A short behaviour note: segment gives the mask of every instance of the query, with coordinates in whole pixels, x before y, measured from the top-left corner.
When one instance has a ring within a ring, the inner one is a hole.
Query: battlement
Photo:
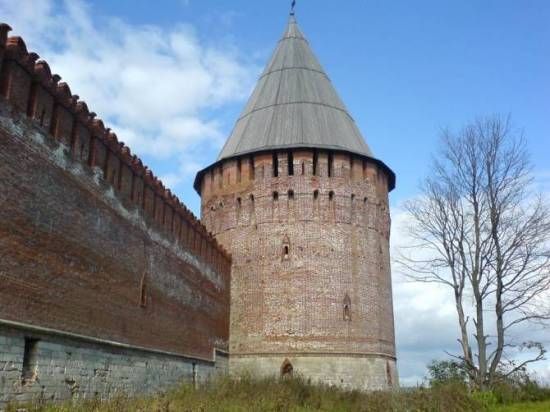
[[[334,191],[336,196],[340,195],[339,186],[364,188],[366,183],[376,194],[377,199],[387,203],[388,189],[391,185],[392,176],[388,175],[385,168],[372,159],[343,152],[324,150],[319,150],[298,148],[290,150],[257,153],[219,162],[215,165],[201,172],[200,177],[196,184],[200,189],[200,193],[204,204],[211,199],[228,194],[248,191],[252,185],[256,187],[277,185],[283,187],[288,186],[288,190],[298,190],[306,179],[309,186],[327,193]]]
[[[203,260],[224,276],[229,277],[231,257],[227,252],[213,237],[193,214],[153,173],[97,116],[78,95],[73,95],[70,88],[57,74],[53,74],[47,62],[39,59],[37,54],[28,51],[22,37],[8,37],[8,32],[12,29],[6,24],[0,24],[0,96],[6,100],[15,112],[27,117],[46,134],[68,148],[72,159],[91,169],[98,170],[105,181],[109,183],[118,195],[144,211],[157,227],[171,234]]]

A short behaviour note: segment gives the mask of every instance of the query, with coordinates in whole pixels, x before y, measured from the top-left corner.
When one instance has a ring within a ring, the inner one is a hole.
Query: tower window
[[[285,236],[283,240],[282,249],[282,259],[284,260],[288,260],[290,257],[290,241],[288,237],[289,236]]]
[[[240,197],[238,198],[237,199],[237,208],[240,209],[242,205],[242,201]]]
[[[274,201],[278,201],[279,195],[277,191],[276,191],[274,192],[273,193],[273,199]]]
[[[334,193],[335,192],[331,191],[329,193],[329,201],[333,201],[334,199]]]
[[[289,176],[293,176],[294,174],[294,160],[292,151],[289,151],[288,154],[288,174]]]
[[[278,158],[276,153],[275,152],[272,156],[273,175],[273,177],[277,177],[279,176],[278,169]]]
[[[305,166],[304,162],[301,162],[301,175],[305,175]]]
[[[293,190],[289,190],[288,192],[288,196],[289,200],[294,200],[294,192]]]
[[[314,200],[317,200],[319,196],[319,192],[320,191],[316,190],[313,192],[313,196]]]
[[[23,383],[31,382],[36,379],[37,359],[38,348],[37,348],[39,340],[33,338],[25,337],[25,341],[22,372],[21,378]]]
[[[348,294],[346,292],[343,303],[343,320],[346,321],[351,321],[351,300]]]

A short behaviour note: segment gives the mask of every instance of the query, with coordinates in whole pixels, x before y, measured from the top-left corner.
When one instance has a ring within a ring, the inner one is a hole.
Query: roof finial
[[[295,15],[295,12],[296,0],[292,0],[291,6],[291,10],[290,15],[293,16]]]

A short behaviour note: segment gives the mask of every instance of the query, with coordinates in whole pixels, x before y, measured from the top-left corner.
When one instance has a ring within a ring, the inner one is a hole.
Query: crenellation
[[[153,202],[154,212],[149,201],[143,195],[141,176],[146,174],[146,170],[138,158],[129,159],[130,152],[94,113],[90,112],[85,102],[79,100],[78,96],[72,94],[68,85],[60,80],[60,76],[52,74],[47,62],[38,59],[38,54],[28,52],[24,41],[19,37],[8,37],[9,26],[0,24],[0,48],[1,58],[0,81],[0,92],[18,111],[25,113],[40,126],[49,131],[53,137],[67,147],[75,161],[80,161],[84,164],[92,167],[97,166],[102,170],[105,181],[112,185],[118,196],[129,199],[142,207],[161,226],[164,218],[157,210],[164,210],[164,206]],[[196,221],[196,218],[187,211],[182,215]],[[153,180],[164,189],[151,172]],[[165,203],[164,195],[160,194],[160,201]]]
[[[358,183],[364,180],[364,167],[363,165],[364,161],[360,157],[353,155],[351,158],[351,172],[352,180],[354,183]]]
[[[322,151],[318,151],[316,156],[317,160],[317,164],[315,168],[315,176],[322,177],[320,178],[325,178],[329,176],[328,159],[328,153],[330,152]]]
[[[35,54],[29,56],[24,41],[19,37],[9,37],[6,42],[1,75],[0,90],[2,94],[12,105],[14,109],[26,114],[29,100],[32,81],[31,73],[33,61],[39,57]]]
[[[0,73],[2,72],[2,68],[4,57],[6,47],[6,43],[8,38],[8,33],[12,30],[10,26],[4,23],[0,23]]]

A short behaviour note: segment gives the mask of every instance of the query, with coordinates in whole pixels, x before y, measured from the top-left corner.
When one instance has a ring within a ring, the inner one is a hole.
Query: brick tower
[[[397,386],[389,247],[389,226],[388,192],[395,186],[395,174],[383,163],[375,158],[298,27],[292,15],[287,28],[248,103],[215,163],[198,173],[194,186],[202,198],[202,222],[233,255],[231,290],[230,369],[235,373],[247,371],[260,376],[297,374],[319,382],[366,390]]]

